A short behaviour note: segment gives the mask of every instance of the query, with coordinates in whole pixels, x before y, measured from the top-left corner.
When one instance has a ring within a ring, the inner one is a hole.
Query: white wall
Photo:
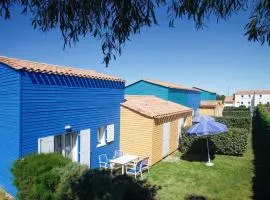
[[[261,103],[261,104],[265,104],[270,103],[270,94],[248,94],[250,95],[247,94],[243,95],[235,95],[235,106],[238,107],[242,105],[245,105],[247,107],[251,106],[253,103],[254,100],[254,106],[256,106]]]

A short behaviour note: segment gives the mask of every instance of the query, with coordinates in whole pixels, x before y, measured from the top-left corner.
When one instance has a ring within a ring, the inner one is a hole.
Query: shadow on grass
[[[203,140],[195,140],[190,148],[188,152],[181,155],[181,159],[184,160],[192,162],[206,162],[208,161],[207,146],[206,139],[201,139]],[[209,151],[211,160],[214,160],[215,158],[215,148],[216,148],[213,142],[209,140]]]
[[[254,117],[253,124],[253,137],[252,142],[253,140],[254,162],[253,160],[254,165],[255,175],[253,178],[253,199],[258,200],[266,199],[270,199],[270,128],[268,124],[265,124],[258,114]]]
[[[203,196],[193,195],[195,194],[191,194],[187,196],[186,195],[185,200],[207,200],[207,198]]]

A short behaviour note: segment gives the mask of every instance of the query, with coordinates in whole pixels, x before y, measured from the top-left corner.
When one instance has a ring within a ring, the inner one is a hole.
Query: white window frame
[[[106,145],[106,127],[104,126],[102,126],[98,128],[97,135],[97,144],[98,142],[97,147],[100,147]],[[100,139],[100,134],[103,133],[103,135]]]

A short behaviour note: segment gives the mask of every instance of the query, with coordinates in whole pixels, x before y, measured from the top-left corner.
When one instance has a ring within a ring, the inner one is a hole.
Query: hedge
[[[244,107],[246,106],[241,106],[239,107],[224,107],[224,109],[222,110],[227,111],[249,111],[249,108]]]
[[[248,131],[245,129],[240,129],[232,128],[234,129],[229,129],[229,132],[211,136],[204,136],[200,137],[194,136],[188,136],[186,135],[186,131],[187,130],[183,129],[182,139],[180,142],[180,148],[179,148],[182,153],[186,153],[190,152],[201,153],[206,151],[206,137],[210,138],[209,139],[209,145],[210,151],[220,154],[231,155],[243,155],[247,148],[248,135]]]
[[[12,171],[15,179],[14,183],[18,190],[18,194],[17,195],[18,199],[37,200],[69,200],[78,199],[101,200],[125,199],[136,200],[136,199],[149,200],[155,199],[157,191],[160,187],[150,184],[145,180],[140,180],[136,181],[133,176],[117,175],[115,171],[97,170],[89,169],[85,166],[75,163],[59,154],[34,154],[18,160],[13,164]]]
[[[251,117],[215,117],[216,121],[227,125],[228,128],[236,128],[245,129],[249,131],[251,130],[251,125],[252,121]]]
[[[246,129],[230,129],[228,133],[226,134],[214,135],[216,136],[211,137],[211,139],[215,146],[216,150],[215,152],[219,154],[232,155],[243,155],[246,150],[247,150],[248,138],[248,133]]]
[[[251,114],[249,110],[245,111],[247,110],[226,110],[228,111],[223,111],[223,116],[226,117],[226,116],[233,117],[251,117]]]

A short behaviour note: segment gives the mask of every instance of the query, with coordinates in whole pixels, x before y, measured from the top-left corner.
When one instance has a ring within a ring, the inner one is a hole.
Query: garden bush
[[[14,181],[14,185],[17,187],[18,191],[17,195],[19,199],[50,199],[53,194],[53,189],[58,181],[53,177],[49,177],[51,176],[50,172],[53,168],[62,167],[66,165],[72,161],[67,159],[62,156],[58,154],[49,154],[36,154],[30,155],[22,159],[17,160],[14,164],[11,170],[15,178]],[[49,181],[48,183],[44,183],[43,180]],[[51,186],[51,190],[47,188]]]
[[[211,141],[214,143],[216,152],[217,154],[234,155],[243,155],[244,153],[247,149],[248,137],[248,133],[246,129],[240,129],[232,128],[234,129],[230,129],[228,133],[211,136]]]
[[[248,117],[215,117],[216,121],[227,125],[228,128],[236,128],[245,129],[249,131],[250,133],[252,122],[252,120],[250,116]]]
[[[226,110],[228,111],[223,111],[223,116],[226,117],[251,117],[251,114],[249,110],[245,111],[246,110]]]
[[[89,169],[85,166],[72,162],[61,155],[53,154],[39,154],[27,156],[23,159],[16,161],[12,169],[15,179],[14,183],[17,186],[19,199],[35,200],[37,199],[42,200],[71,200],[75,199],[104,200],[111,200],[116,199],[123,200],[127,199],[134,200],[136,199],[149,200],[155,199],[156,194],[159,188],[158,186],[152,185],[145,180],[140,180],[136,181],[133,177],[124,175],[118,175],[113,171]]]
[[[209,145],[210,151],[212,151],[219,154],[232,155],[243,155],[247,148],[248,135],[248,131],[246,129],[242,129],[232,128],[234,129],[229,129],[229,132],[211,136],[205,136],[201,137],[193,136],[188,136],[187,137],[186,132],[185,128],[182,132],[182,137],[180,145],[180,148],[179,148],[182,153],[186,153],[193,152],[198,153],[205,152],[206,144],[206,137],[210,138],[209,139]]]
[[[249,108],[248,108],[244,106],[239,106],[241,107],[224,107],[223,111],[249,111]]]

